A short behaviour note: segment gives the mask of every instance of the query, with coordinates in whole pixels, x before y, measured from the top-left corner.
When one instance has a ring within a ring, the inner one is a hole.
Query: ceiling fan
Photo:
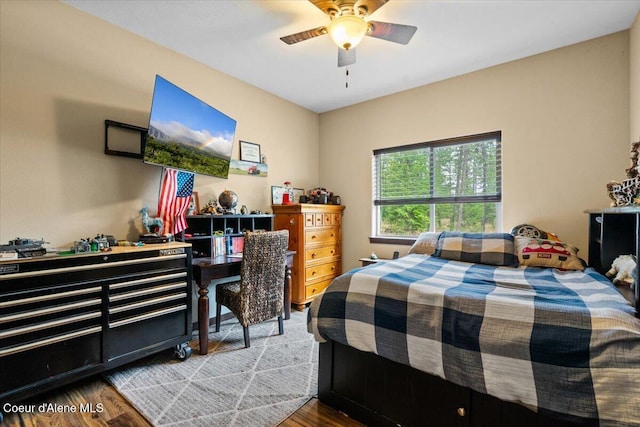
[[[331,21],[327,26],[322,26],[279,38],[284,42],[290,45],[322,35],[329,34],[338,47],[338,67],[348,66],[356,62],[355,49],[365,35],[405,45],[410,41],[417,29],[415,26],[375,21],[364,20],[390,0],[308,0],[330,17]]]

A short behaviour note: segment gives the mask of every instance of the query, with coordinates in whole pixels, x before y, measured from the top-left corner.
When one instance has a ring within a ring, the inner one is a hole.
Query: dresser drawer
[[[340,226],[341,222],[342,214],[338,213],[324,213],[323,220],[323,225],[326,226]]]
[[[324,291],[332,282],[333,278],[325,280],[309,285],[305,286],[305,299],[310,299],[324,292]]]
[[[334,243],[340,241],[340,228],[330,227],[332,228],[324,228],[305,230],[305,241],[307,244],[324,243]]]
[[[328,222],[325,222],[326,215],[320,212],[310,213],[305,214],[305,227],[319,227],[327,225],[332,225],[331,219],[328,220]]]
[[[332,246],[320,247],[316,248],[306,249],[305,252],[305,261],[315,261],[333,257],[340,255],[340,245],[334,245]]]
[[[309,281],[328,276],[334,277],[340,273],[340,261],[334,262],[318,265],[305,268],[305,280]]]
[[[306,213],[305,216],[305,227],[335,226],[339,226],[341,223],[342,213]]]

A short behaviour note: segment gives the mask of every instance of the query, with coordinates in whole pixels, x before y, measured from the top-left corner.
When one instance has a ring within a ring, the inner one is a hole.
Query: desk
[[[193,277],[199,287],[198,310],[199,337],[200,345],[200,354],[205,355],[208,351],[208,346],[202,343],[208,343],[209,321],[209,309],[208,286],[213,279],[220,279],[240,275],[242,261],[241,257],[222,255],[222,256],[202,258],[194,258],[192,263]],[[290,318],[291,298],[291,270],[293,263],[293,257],[296,251],[287,251],[287,262],[284,281],[284,313],[286,321]]]

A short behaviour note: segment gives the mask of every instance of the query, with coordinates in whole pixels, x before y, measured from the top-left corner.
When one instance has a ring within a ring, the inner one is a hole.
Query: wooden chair
[[[215,331],[220,332],[221,305],[227,306],[243,326],[245,347],[250,347],[249,326],[278,316],[279,334],[283,335],[283,304],[284,282],[286,263],[286,253],[288,246],[288,230],[270,232],[250,233],[245,234],[242,264],[240,281],[220,284],[216,288],[216,318]]]

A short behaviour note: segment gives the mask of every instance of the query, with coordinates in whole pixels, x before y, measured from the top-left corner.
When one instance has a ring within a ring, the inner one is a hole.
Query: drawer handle
[[[331,266],[331,271],[334,271],[335,270],[335,266]]]
[[[40,270],[21,273],[15,273],[3,275],[0,279],[1,281],[18,278],[24,278],[36,276],[57,274],[100,269],[106,269],[118,266],[123,266],[140,263],[142,259],[132,259],[130,260],[116,261],[106,264],[92,264],[70,267],[54,268],[47,270]],[[167,260],[182,259],[186,259],[187,255],[185,254],[176,254],[178,255],[160,256],[144,259],[144,263],[159,262]]]
[[[62,292],[51,295],[43,295],[15,300],[11,300],[4,302],[0,302],[0,308],[8,307],[25,304],[32,304],[38,302],[42,302],[52,300],[60,299],[71,296],[83,295],[101,291],[101,286],[94,287],[76,290],[72,291]]]
[[[466,414],[465,408],[461,407],[459,407],[456,412],[460,417],[464,417]]]
[[[316,255],[316,253],[312,253],[311,256],[312,259],[315,259]]]
[[[28,319],[39,316],[41,316],[73,310],[100,305],[102,301],[100,298],[95,298],[88,300],[81,300],[76,302],[41,308],[43,309],[34,310],[27,312],[18,312],[13,314],[0,317],[0,324],[7,322]]]
[[[139,279],[122,282],[114,283],[109,285],[109,289],[112,290],[121,288],[126,287],[133,287],[139,285],[147,284],[155,282],[159,282],[163,280],[171,280],[181,278],[186,278],[187,274],[186,272],[179,272],[181,273],[176,273]]]
[[[181,300],[187,297],[187,292],[180,292],[182,293],[168,295],[146,300],[142,300],[138,302],[114,307],[109,307],[109,314],[115,314],[149,306],[159,304],[166,302],[177,300]]]
[[[0,338],[5,338],[24,334],[36,331],[39,331],[50,328],[67,325],[95,318],[101,318],[101,313],[98,309],[98,311],[60,319],[41,323],[34,324],[1,332],[0,333]]]
[[[162,292],[185,288],[188,284],[185,282],[180,282],[176,283],[171,283],[166,285],[153,287],[151,288],[146,288],[134,291],[126,292],[109,296],[109,301],[114,302],[118,301],[146,295],[155,294]]]
[[[172,313],[182,311],[186,312],[187,305],[181,305],[159,310],[134,317],[121,320],[109,323],[109,328],[115,328],[129,324],[138,322],[161,316]]]
[[[316,292],[318,290],[315,288],[312,289],[312,294]]]
[[[333,237],[331,238],[335,237],[335,234],[334,233],[331,233],[330,237]]]
[[[0,357],[2,357],[24,351],[32,350],[32,349],[73,339],[79,337],[101,332],[103,327],[99,326],[96,326],[94,327],[85,329],[53,337],[42,339],[36,342],[32,342],[12,347],[4,348],[0,349]]]
[[[311,273],[312,276],[316,274],[316,272],[314,269]]]
[[[312,235],[311,238],[314,239],[316,238],[316,235]]]

